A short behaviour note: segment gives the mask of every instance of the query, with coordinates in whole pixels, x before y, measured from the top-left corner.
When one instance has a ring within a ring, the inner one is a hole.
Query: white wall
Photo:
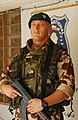
[[[69,43],[70,49],[70,54],[72,58],[74,66],[75,74],[76,91],[74,95],[73,107],[75,112],[75,117],[69,117],[69,119],[66,115],[65,118],[65,120],[78,120],[78,105],[77,107],[78,103],[78,80],[77,82],[78,74],[78,39],[77,41],[78,37],[78,6],[72,6],[74,7],[63,8],[54,10],[50,10],[49,7],[46,7],[45,9],[49,8],[47,9],[49,9],[49,11],[45,11],[52,17],[52,15],[61,16],[63,16],[65,13],[67,17],[68,17],[69,21],[68,23],[66,32]],[[32,10],[24,10],[21,12],[22,16],[21,15],[22,23],[22,46],[25,46],[26,41],[29,37],[30,39],[30,32],[28,28],[28,21],[30,17],[32,12],[34,11]],[[66,113],[67,115],[70,111],[70,107],[66,107],[65,110],[66,108]],[[40,8],[38,9],[36,10],[44,10],[44,8]],[[69,4],[66,2],[62,5],[66,5],[65,6]],[[72,0],[71,1],[71,3],[74,3],[75,0],[72,1]],[[55,5],[55,8],[59,6],[57,5]],[[61,3],[60,6],[62,6]],[[46,3],[47,5],[47,2]],[[24,7],[25,9],[25,6]]]
[[[0,120],[12,120],[14,117],[14,113],[13,115],[9,112],[8,108],[10,108],[6,105],[4,105],[0,104]]]

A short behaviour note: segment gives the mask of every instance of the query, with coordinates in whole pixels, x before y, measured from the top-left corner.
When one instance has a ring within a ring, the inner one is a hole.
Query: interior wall
[[[46,12],[50,15],[51,18],[54,15],[59,16],[63,16],[65,13],[66,15],[67,16],[69,20],[66,30],[67,37],[69,42],[70,50],[70,54],[72,58],[74,66],[75,76],[76,90],[74,96],[73,106],[75,114],[75,115],[74,117],[74,113],[70,116],[72,117],[67,117],[67,114],[71,111],[70,108],[71,107],[65,107],[66,111],[65,120],[78,120],[78,113],[77,115],[78,111],[77,103],[78,101],[78,82],[77,80],[78,76],[77,71],[78,73],[78,61],[77,63],[78,59],[78,43],[77,45],[78,41],[77,39],[78,37],[78,6],[73,6],[69,7],[60,7],[60,9],[52,9],[54,10],[48,8],[48,9],[46,8],[44,8],[48,10],[44,11],[46,10],[43,11]],[[31,10],[21,10],[21,14],[22,28],[22,47],[25,46],[27,39],[29,39],[31,37],[29,28],[28,27],[28,22],[32,12],[34,11],[30,9]],[[42,8],[40,9],[40,8],[37,10],[43,10]]]
[[[0,104],[0,120],[12,120],[14,118],[15,114],[14,112],[13,116],[8,109],[10,108],[6,105],[4,105]]]

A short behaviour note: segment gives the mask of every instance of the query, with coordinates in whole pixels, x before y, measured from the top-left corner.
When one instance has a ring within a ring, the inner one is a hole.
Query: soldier
[[[40,117],[36,116],[36,113],[43,110],[45,106],[46,107],[47,107],[50,114],[52,120],[64,120],[62,112],[64,111],[64,105],[67,105],[73,96],[75,88],[74,79],[75,81],[74,72],[72,61],[65,48],[57,44],[54,44],[52,40],[49,37],[49,35],[52,30],[50,17],[45,13],[38,13],[33,15],[32,15],[28,23],[29,27],[31,32],[32,38],[28,40],[26,45],[25,47],[20,49],[19,53],[15,56],[11,64],[9,65],[8,70],[9,75],[14,79],[15,79],[18,77],[22,78],[24,84],[36,94],[37,98],[32,99],[30,100],[28,105],[27,106],[28,116],[29,120],[35,119],[39,120],[39,118]],[[21,96],[21,94],[10,85],[7,78],[5,77],[3,77],[0,84],[0,88],[3,94],[4,94],[11,98],[16,98],[17,96]]]

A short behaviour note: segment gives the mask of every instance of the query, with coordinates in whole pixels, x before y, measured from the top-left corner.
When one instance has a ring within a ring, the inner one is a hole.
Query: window
[[[7,12],[5,10],[5,12],[0,14],[0,65],[2,69],[6,71],[6,67],[10,64],[12,59],[16,53],[17,53],[21,46],[21,13],[20,9],[13,9],[15,10],[11,10]],[[0,101],[6,103],[7,101],[6,96],[2,95],[0,95]]]

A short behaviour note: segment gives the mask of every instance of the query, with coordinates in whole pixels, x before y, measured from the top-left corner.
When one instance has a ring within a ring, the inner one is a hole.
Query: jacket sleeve
[[[17,66],[20,56],[20,52],[19,52],[14,56],[13,60],[12,60],[10,65],[8,65],[7,70],[7,74],[13,79],[17,78]],[[9,81],[8,77],[9,76],[5,75],[2,74],[1,82],[8,81]]]
[[[74,69],[73,64],[71,58],[66,51],[63,51],[61,55],[60,59],[57,65],[57,71],[59,78],[59,80],[61,83],[57,89],[61,90],[66,93],[69,97],[69,99],[72,98],[75,90],[75,80]]]
[[[8,67],[8,71],[7,69],[9,76],[13,79],[14,79],[18,77],[18,69],[20,73],[21,71],[21,65],[20,67],[21,62],[20,64],[21,60],[20,61],[21,57],[21,53],[19,51],[14,57],[11,63]]]

